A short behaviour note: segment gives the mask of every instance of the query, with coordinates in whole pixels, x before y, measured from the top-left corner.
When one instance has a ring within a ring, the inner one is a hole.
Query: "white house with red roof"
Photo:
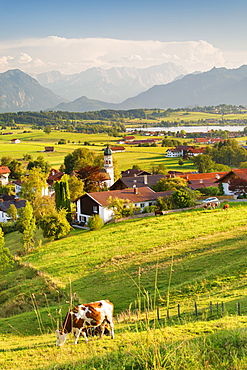
[[[231,191],[229,189],[229,185],[232,179],[240,179],[244,181],[247,181],[247,168],[243,168],[245,169],[233,169],[222,176],[215,182],[220,183],[221,183],[223,187],[224,193],[226,195],[236,195]]]
[[[101,192],[87,193],[75,200],[76,206],[76,221],[84,225],[88,222],[89,218],[97,214],[101,217],[104,222],[107,222],[113,218],[113,210],[108,208],[108,204],[109,197],[122,199],[127,201],[129,201],[142,210],[147,206],[154,205],[159,197],[166,197],[172,194],[172,191],[160,192],[155,192],[151,189],[147,187],[143,187],[141,188],[130,188],[119,190],[107,191]]]
[[[6,166],[0,166],[0,183],[3,185],[7,185],[9,181],[9,177],[10,171],[8,167]]]

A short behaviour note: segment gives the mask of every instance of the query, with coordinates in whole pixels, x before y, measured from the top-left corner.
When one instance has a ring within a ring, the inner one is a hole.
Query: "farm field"
[[[116,138],[110,137],[106,134],[87,134],[71,133],[56,131],[52,131],[49,135],[40,130],[31,130],[31,132],[22,132],[29,131],[26,127],[26,130],[14,130],[14,135],[0,135],[0,142],[1,156],[10,156],[21,161],[24,154],[30,154],[34,159],[41,155],[48,161],[53,168],[58,169],[63,162],[65,156],[74,150],[79,147],[85,147],[99,154],[102,153],[102,149],[109,143],[111,145],[116,145],[117,140],[122,137]],[[150,170],[153,165],[165,164],[169,170],[175,170],[190,171],[195,169],[191,161],[187,161],[182,167],[178,165],[178,159],[174,158],[165,158],[165,153],[168,148],[159,146],[157,147],[140,147],[125,145],[126,151],[122,153],[115,153],[114,156],[117,162],[119,171],[132,168],[133,164],[139,165],[141,169]],[[54,146],[55,151],[52,153],[44,153],[45,146]],[[11,138],[18,138],[22,141],[18,144],[10,144]],[[68,143],[63,145],[57,144],[60,139],[65,139]],[[143,139],[144,137],[139,135],[135,135],[136,139]],[[91,144],[84,146],[84,142]]]
[[[4,271],[1,281],[0,332],[2,362],[6,369],[24,368],[29,369],[160,369],[247,369],[246,315],[247,311],[247,280],[246,269],[247,227],[246,223],[247,202],[231,203],[229,211],[218,209],[207,211],[200,209],[175,213],[157,217],[149,217],[110,224],[98,231],[76,230],[68,237],[58,241],[43,240],[39,234],[36,249],[28,255],[19,256],[13,269]],[[92,301],[99,299],[109,299],[115,304],[116,326],[116,340],[105,338],[101,341],[92,338],[87,346],[81,339],[77,346],[72,346],[72,338],[60,349],[55,348],[54,332],[61,310],[63,317],[72,300],[73,304]],[[21,249],[18,232],[5,236],[6,244],[15,255]],[[181,313],[178,319],[177,304],[180,304]],[[198,308],[198,316],[195,315],[195,301]],[[159,321],[156,314],[157,305],[159,309]],[[139,308],[139,318],[135,312]],[[33,293],[33,303],[30,297]]]

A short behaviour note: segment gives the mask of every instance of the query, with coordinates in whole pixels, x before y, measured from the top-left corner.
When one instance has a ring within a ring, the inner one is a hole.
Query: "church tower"
[[[108,144],[104,151],[104,167],[105,171],[109,174],[110,178],[110,180],[108,180],[108,187],[110,187],[114,182],[114,169],[113,162],[112,151],[109,146]]]

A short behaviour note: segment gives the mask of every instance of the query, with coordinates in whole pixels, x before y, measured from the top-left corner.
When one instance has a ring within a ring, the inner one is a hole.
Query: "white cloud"
[[[91,67],[101,67],[105,68],[125,66],[143,68],[168,62],[173,62],[181,65],[190,72],[197,70],[205,71],[215,66],[218,67],[223,66],[225,62],[221,51],[205,41],[169,42],[154,41],[152,40],[142,41],[107,39],[92,38],[78,39],[70,39],[54,36],[50,36],[46,38],[21,40],[11,41],[7,43],[0,43],[0,73],[12,68],[19,68],[25,72],[30,73],[38,73],[53,70],[58,70],[64,73],[76,73]]]

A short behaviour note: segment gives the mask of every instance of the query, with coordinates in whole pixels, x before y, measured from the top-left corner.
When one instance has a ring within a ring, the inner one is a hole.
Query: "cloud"
[[[38,73],[45,72],[56,69],[64,73],[76,73],[92,67],[101,67],[105,68],[118,67],[130,67],[143,68],[164,63],[171,62],[181,65],[189,72],[197,70],[205,71],[215,66],[218,67],[223,66],[225,62],[221,51],[205,41],[165,42],[151,40],[141,41],[100,38],[69,39],[56,36],[50,36],[45,38],[17,40],[6,43],[0,41],[0,73],[12,68],[19,68],[25,72],[30,73]]]

